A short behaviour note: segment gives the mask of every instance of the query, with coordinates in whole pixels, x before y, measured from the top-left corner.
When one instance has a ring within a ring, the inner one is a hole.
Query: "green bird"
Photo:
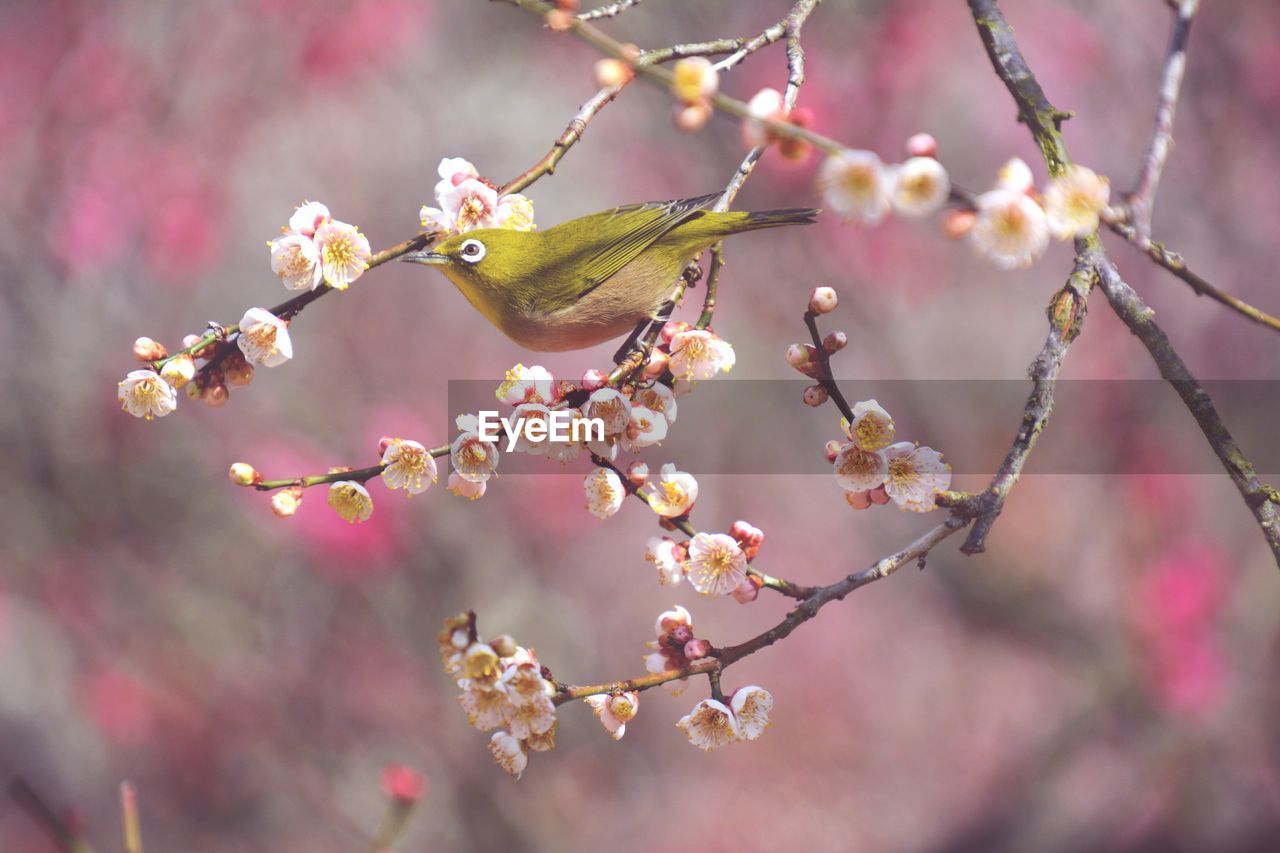
[[[815,209],[789,209],[754,212],[710,210],[720,196],[716,194],[689,199],[628,205],[574,219],[543,231],[519,231],[508,229],[478,229],[452,236],[428,250],[405,254],[403,261],[438,266],[477,310],[515,343],[533,351],[561,351],[585,348],[628,334],[641,320],[653,318],[686,267],[706,249],[727,237],[745,231],[814,222]]]

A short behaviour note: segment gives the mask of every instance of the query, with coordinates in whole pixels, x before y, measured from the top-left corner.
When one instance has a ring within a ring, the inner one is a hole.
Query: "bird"
[[[525,231],[497,228],[475,229],[451,236],[428,249],[404,254],[402,261],[438,267],[476,309],[511,340],[527,350],[543,352],[584,349],[631,332],[641,321],[652,320],[686,267],[708,248],[733,234],[760,229],[812,223],[820,210],[799,208],[758,211],[712,211],[721,195],[714,194],[692,198],[625,205],[570,220],[545,230]]]

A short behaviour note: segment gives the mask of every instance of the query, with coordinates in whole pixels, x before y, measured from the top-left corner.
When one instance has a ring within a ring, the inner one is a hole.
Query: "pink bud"
[[[426,785],[424,777],[418,772],[406,766],[398,764],[390,764],[385,767],[382,774],[382,786],[385,793],[393,799],[405,802],[416,802],[424,796],[426,791]]]
[[[962,239],[971,231],[976,222],[976,213],[966,210],[950,209],[945,212],[942,218],[941,228],[944,235],[951,239]]]
[[[742,604],[748,604],[754,601],[758,598],[760,587],[755,576],[748,576],[733,590],[732,595],[735,600]]]
[[[676,104],[673,111],[673,123],[676,128],[684,132],[695,132],[705,126],[713,112],[709,103],[704,100],[686,105]]]
[[[740,542],[745,542],[749,540],[754,529],[747,521],[739,520],[733,523],[729,531],[729,535]]]
[[[597,84],[601,87],[611,87],[620,85],[634,76],[634,72],[628,64],[620,60],[612,58],[607,58],[598,61],[595,65],[594,70]]]
[[[670,357],[667,352],[658,348],[656,348],[651,351],[644,370],[645,375],[651,378],[655,378],[659,377],[667,370]]]
[[[805,404],[812,407],[816,407],[825,403],[828,399],[828,391],[822,385],[816,384],[807,387],[803,394],[803,400]]]
[[[871,504],[870,492],[865,491],[859,492],[846,492],[845,496],[848,504],[855,510],[863,510],[869,508]]]
[[[220,407],[226,403],[229,397],[229,392],[225,384],[217,384],[215,385],[210,385],[204,392],[202,396],[203,401],[208,405],[215,408]]]
[[[711,644],[707,641],[703,639],[693,639],[684,644],[683,651],[686,660],[693,661],[706,657],[711,648]]]
[[[663,343],[669,345],[675,336],[691,328],[689,323],[682,321],[668,321],[663,326],[661,332],[661,339]]]
[[[608,376],[600,370],[592,368],[586,371],[583,375],[581,382],[583,388],[588,391],[594,391],[604,386]]]
[[[650,473],[648,465],[642,461],[636,460],[629,465],[626,472],[628,482],[634,487],[639,488],[646,483]]]
[[[870,500],[874,503],[879,505],[883,505],[889,503],[890,499],[883,485],[882,485],[872,490],[869,493]]]
[[[789,365],[796,369],[800,369],[810,361],[810,348],[805,345],[797,343],[790,344],[786,351],[786,359]]]
[[[921,132],[910,136],[904,145],[908,157],[935,157],[937,152],[937,140],[930,134]]]
[[[145,362],[151,362],[166,358],[168,354],[166,348],[158,342],[148,337],[138,337],[133,346],[133,354],[138,361]]]
[[[832,440],[826,443],[824,447],[825,457],[829,463],[834,463],[843,445],[840,441]]]
[[[377,446],[377,453],[380,458],[383,456],[393,440],[393,436],[384,435],[379,438]]]
[[[809,310],[816,314],[824,314],[829,313],[837,307],[838,300],[837,295],[834,289],[829,287],[818,287],[813,290],[809,303]]]
[[[848,342],[848,335],[842,331],[833,331],[826,336],[823,341],[823,349],[828,354],[835,354],[847,346]]]

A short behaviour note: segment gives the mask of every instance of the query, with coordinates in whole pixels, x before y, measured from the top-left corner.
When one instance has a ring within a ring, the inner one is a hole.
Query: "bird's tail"
[[[782,209],[752,212],[745,212],[745,219],[742,223],[743,230],[750,230],[800,224],[811,224],[816,221],[815,217],[820,213],[819,209],[809,209],[797,208],[795,209]]]

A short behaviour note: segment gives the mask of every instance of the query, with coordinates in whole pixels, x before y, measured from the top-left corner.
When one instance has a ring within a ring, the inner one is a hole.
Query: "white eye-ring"
[[[467,262],[473,264],[477,263],[485,257],[486,249],[483,243],[476,239],[469,239],[462,243],[459,251],[462,259]]]

